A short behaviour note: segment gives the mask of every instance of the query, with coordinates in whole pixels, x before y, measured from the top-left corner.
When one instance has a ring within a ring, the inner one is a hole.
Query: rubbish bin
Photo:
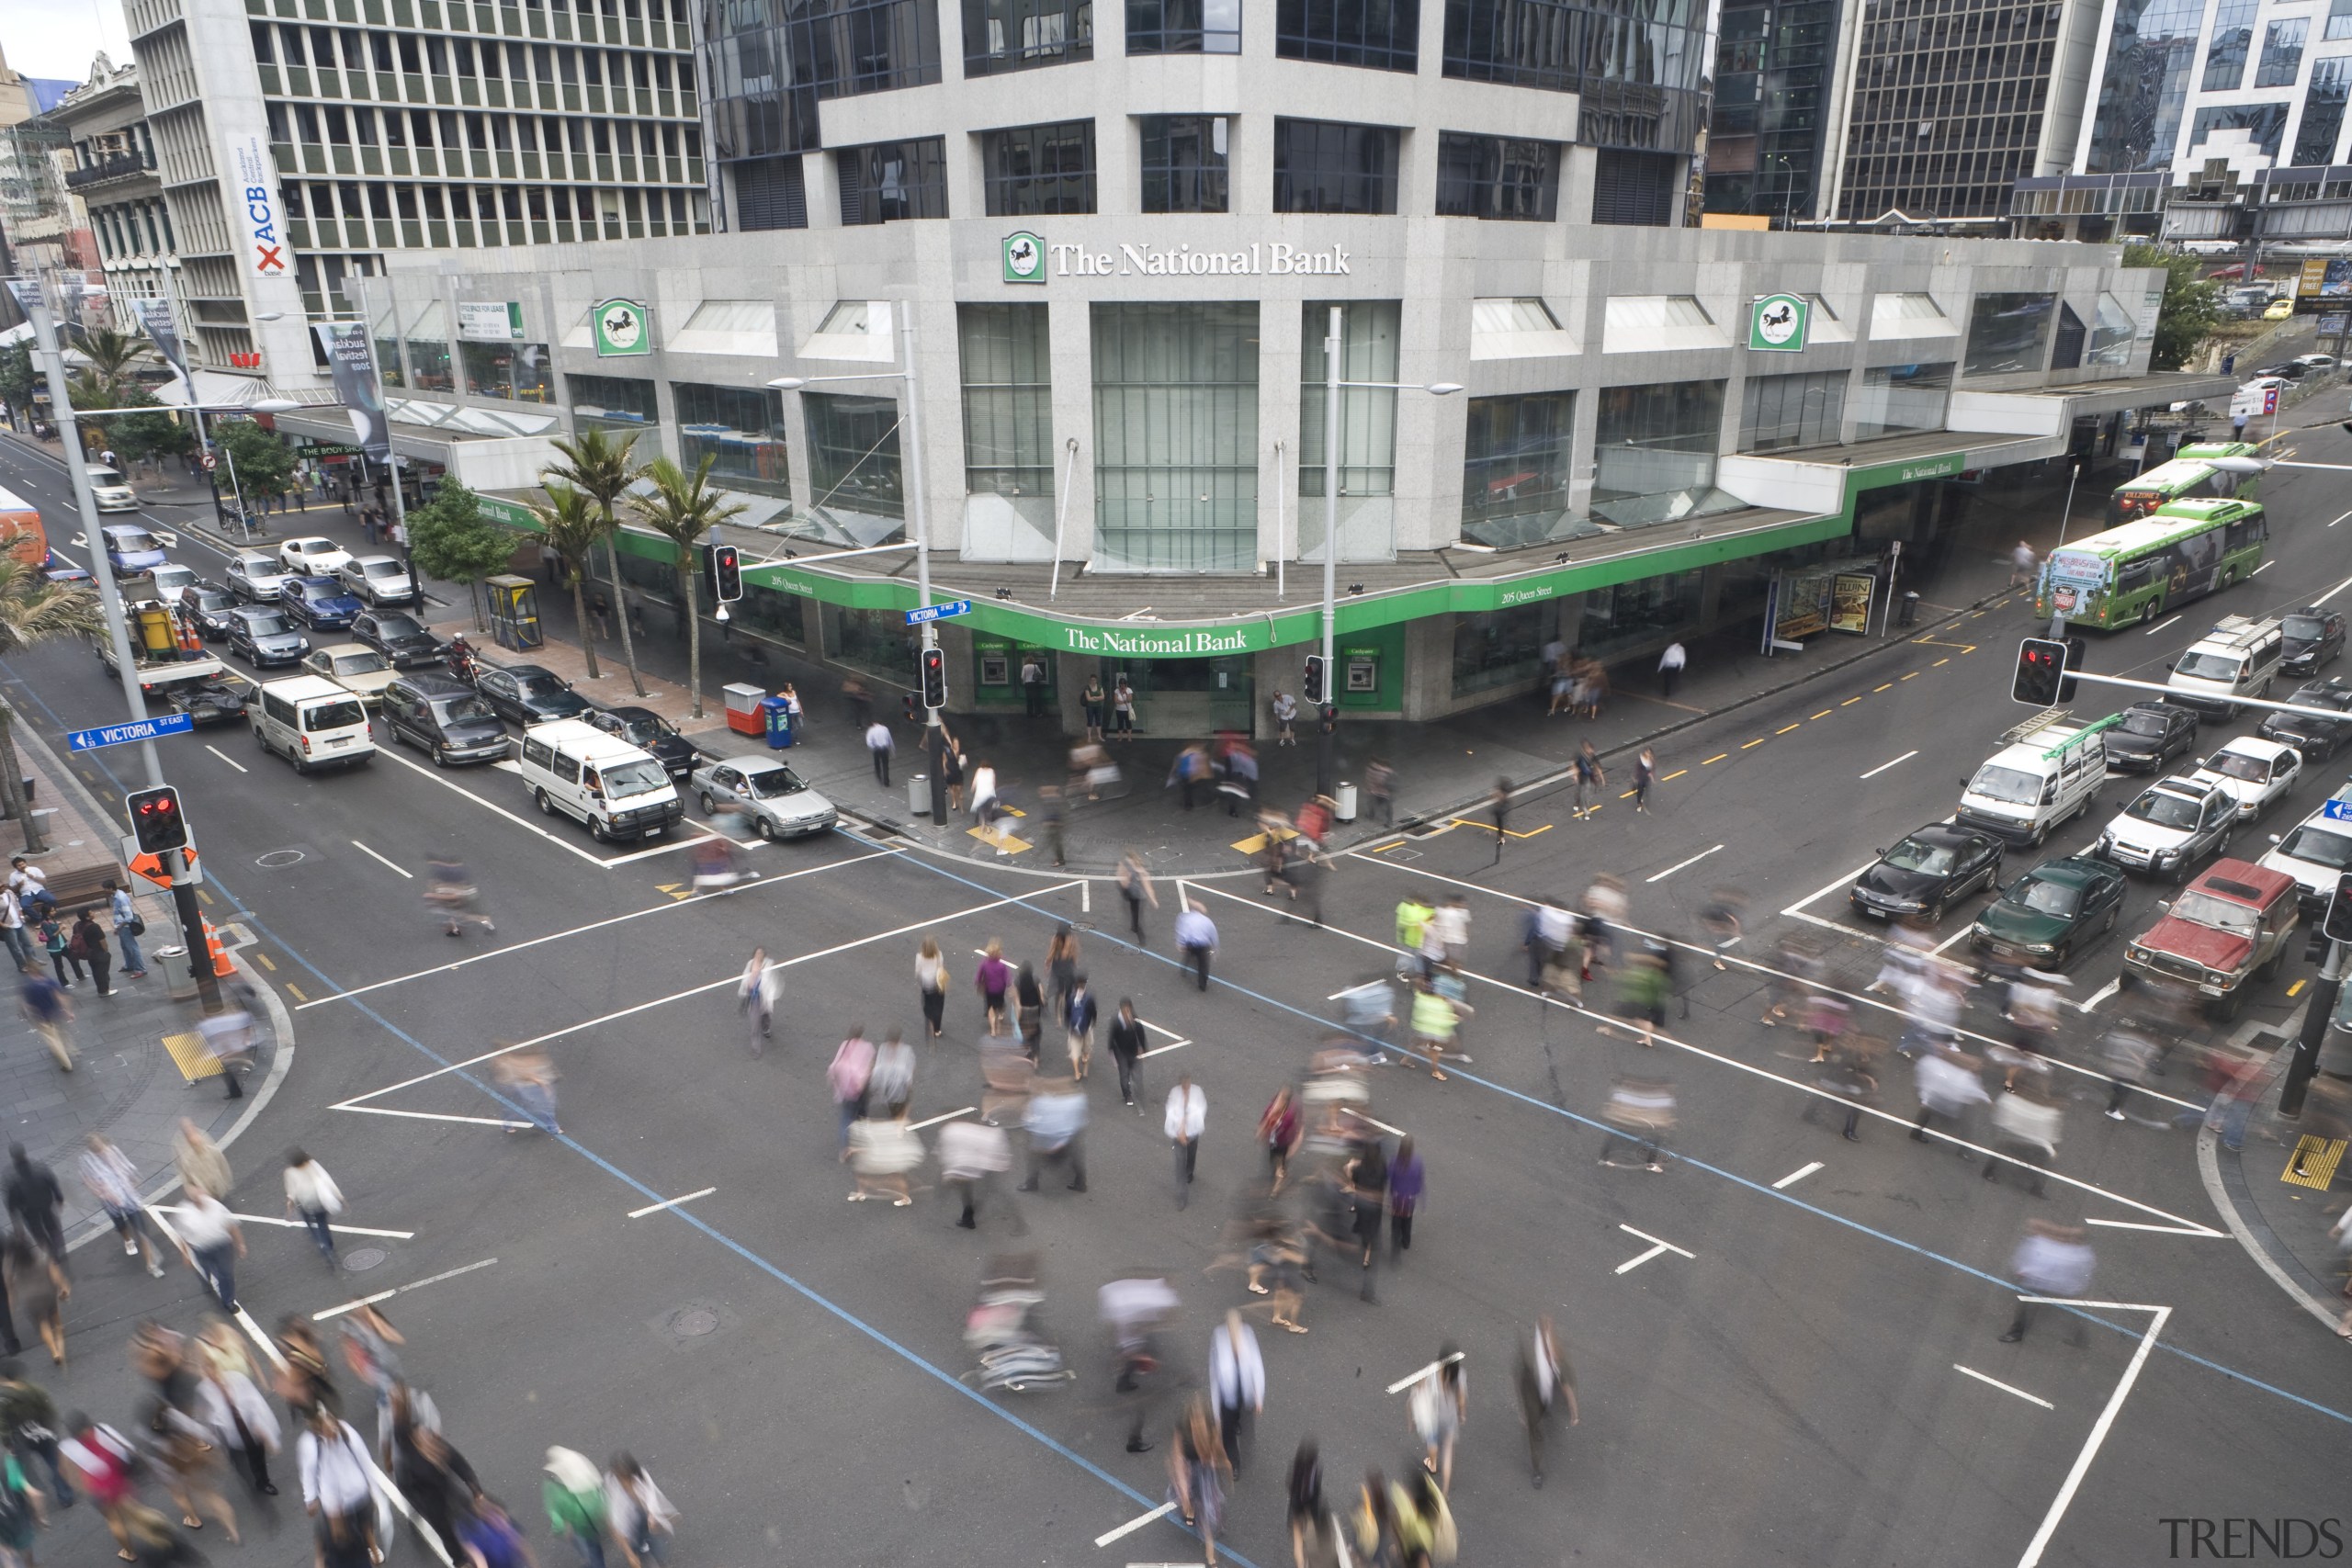
[[[918,816],[927,817],[931,809],[931,791],[929,774],[916,772],[906,778],[908,805],[910,811]]]
[[[747,683],[729,683],[723,688],[728,726],[733,732],[757,736],[763,731],[761,705],[765,696],[764,689],[759,685]]]
[[[775,750],[787,749],[795,743],[790,703],[780,697],[768,697],[761,704],[764,731],[768,746]]]
[[[1342,823],[1351,823],[1357,819],[1359,787],[1354,782],[1340,781],[1333,791],[1334,808],[1333,814],[1336,820]]]
[[[187,951],[184,945],[148,949],[145,955],[161,974],[168,998],[176,1000],[192,999],[199,993]]]
[[[1921,595],[1916,592],[1906,592],[1903,594],[1898,617],[1898,626],[1906,628],[1913,627],[1917,622]]]

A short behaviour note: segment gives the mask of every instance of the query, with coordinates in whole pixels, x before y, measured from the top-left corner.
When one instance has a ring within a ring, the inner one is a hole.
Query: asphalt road
[[[1322,1035],[1335,990],[1388,964],[1389,910],[1406,886],[1464,891],[1473,906],[1471,1066],[1442,1086],[1407,1067],[1376,1075],[1370,1114],[1417,1137],[1430,1185],[1412,1251],[1363,1303],[1349,1269],[1328,1258],[1298,1337],[1261,1326],[1272,1389],[1226,1533],[1228,1556],[1283,1562],[1282,1470],[1300,1436],[1317,1435],[1335,1495],[1371,1463],[1399,1474],[1414,1461],[1404,1395],[1384,1392],[1454,1339],[1467,1351],[1473,1399],[1454,1499],[1470,1562],[2133,1563],[2163,1560],[2169,1517],[2323,1517],[2340,1510],[2337,1452],[2352,1414],[2347,1356],[2215,1229],[2186,1134],[2098,1118],[2105,1086],[2083,1077],[2046,1200],[1875,1118],[1856,1145],[1804,1120],[1802,1047],[1756,1025],[1768,975],[1684,966],[1691,1015],[1652,1054],[1516,990],[1520,901],[1615,869],[1633,883],[1637,925],[1684,933],[1719,883],[1751,894],[1750,964],[1791,925],[1832,943],[1833,972],[1859,993],[1876,950],[1842,912],[1844,879],[1902,831],[1939,818],[2017,713],[2005,687],[2026,612],[2016,604],[1678,736],[1654,815],[1614,798],[1588,824],[1555,798],[1521,807],[1498,869],[1488,834],[1464,828],[1349,860],[1329,881],[1327,930],[1282,923],[1248,878],[1202,886],[1223,942],[1206,996],[1177,967],[1163,907],[1141,952],[1122,942],[1113,890],[899,852],[846,836],[749,851],[763,877],[723,897],[684,898],[686,832],[643,854],[531,813],[517,778],[492,769],[438,774],[408,753],[346,775],[299,778],[238,731],[166,743],[213,876],[214,917],[243,920],[295,1011],[297,1067],[236,1158],[240,1211],[275,1213],[275,1150],[297,1143],[319,1155],[356,1201],[351,1224],[414,1233],[368,1272],[330,1275],[295,1232],[256,1232],[242,1292],[260,1321],[415,1283],[386,1304],[461,1450],[526,1514],[545,1446],[637,1452],[686,1514],[678,1562],[1134,1563],[1196,1559],[1198,1547],[1163,1521],[1092,1544],[1163,1498],[1162,1450],[1132,1457],[1092,1292],[1118,1274],[1164,1272],[1183,1298],[1167,1382],[1197,1382],[1216,1316],[1252,1301],[1216,1259],[1226,1219],[1257,1172],[1256,1114]],[[922,1054],[917,1120],[978,1103],[972,950],[991,937],[1035,960],[1059,919],[1080,922],[1094,987],[1184,1043],[1148,1063],[1149,1114],[1124,1111],[1106,1061],[1091,1080],[1090,1187],[998,1203],[969,1235],[934,1193],[909,1210],[848,1202],[822,1068],[850,1023],[917,1030],[913,945],[936,931],[956,973],[945,1043]],[[1022,1247],[1042,1255],[1049,1325],[1080,1375],[1069,1388],[982,1400],[963,1386],[960,1327],[987,1254]],[[153,1282],[101,1247],[81,1255],[69,1401],[127,1418],[133,1392],[113,1346],[140,1314],[188,1322],[199,1304],[186,1274]],[[2278,470],[2267,480],[2276,566],[2211,611],[2288,608],[2352,574],[2331,473]],[[2020,1346],[1997,1343],[2015,1302],[2001,1275],[2028,1217],[2100,1222],[2088,1343],[2077,1349],[2050,1317]],[[1540,1493],[1529,1487],[1510,1381],[1514,1337],[1555,1313],[1584,1402]],[[1610,1079],[1630,1069],[1672,1077],[1682,1120],[1664,1174],[1597,1166]],[[502,1134],[482,1066],[441,1069],[532,1039],[558,1056],[565,1137]],[[9,693],[48,730],[119,715],[87,651],[55,648],[9,661]],[[475,867],[499,931],[445,939],[419,902],[424,856],[446,846]],[[1210,1100],[1196,1201],[1177,1212],[1156,1101],[1186,1069]],[[749,1057],[730,985],[753,942],[789,961],[775,1047]],[[2209,615],[2093,643],[2094,669],[2157,669]],[[0,480],[55,508],[62,478],[0,448]],[[2266,831],[2309,811],[2336,776],[2316,769]],[[2090,997],[2119,962],[2113,943],[2081,960],[2076,996]],[[291,1534],[219,1561],[298,1562]],[[2161,890],[2138,886],[2120,931],[2144,927]],[[2300,959],[2250,1016],[2281,1018]],[[2062,831],[2048,854],[2086,844],[2098,816]],[[2331,429],[2304,456],[2352,457]],[[1899,1074],[1883,1109],[1912,1108]]]

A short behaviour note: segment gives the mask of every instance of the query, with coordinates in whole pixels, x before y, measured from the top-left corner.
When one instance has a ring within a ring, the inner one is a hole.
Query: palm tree
[[[603,521],[594,510],[590,497],[583,491],[554,479],[545,485],[550,501],[546,504],[529,503],[537,523],[533,531],[562,558],[570,581],[576,621],[582,627],[587,677],[593,681],[600,678],[593,638],[585,634],[587,625],[582,581],[593,546],[605,531]]]
[[[110,406],[125,387],[133,383],[131,372],[153,358],[152,347],[142,336],[108,328],[80,330],[74,346],[88,363],[95,384],[107,391],[110,402],[93,406]]]
[[[604,429],[592,427],[568,440],[559,437],[550,442],[567,462],[543,470],[543,479],[553,479],[584,493],[594,501],[607,551],[624,653],[635,694],[640,700],[648,696],[636,660],[617,558],[616,502],[644,470],[629,462],[636,437],[634,433],[616,444]],[[587,625],[582,621],[582,641],[590,641]]]
[[[676,567],[684,591],[690,649],[689,681],[695,719],[704,717],[699,680],[699,626],[697,578],[701,570],[699,547],[707,530],[748,510],[745,503],[729,501],[706,484],[716,457],[706,454],[691,476],[665,457],[658,458],[643,470],[653,488],[651,494],[632,503],[640,521],[673,543]]]
[[[52,585],[15,557],[0,555],[0,658],[42,642],[64,637],[96,637],[103,634],[105,621],[93,589]],[[25,852],[39,853],[45,848],[40,838],[38,819],[30,814],[20,785],[23,776],[14,743],[15,708],[0,700],[0,799],[5,799],[8,814],[23,825]]]

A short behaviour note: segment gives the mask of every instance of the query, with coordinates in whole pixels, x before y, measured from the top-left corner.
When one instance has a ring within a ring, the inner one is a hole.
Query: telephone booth
[[[536,601],[536,582],[522,575],[503,574],[486,579],[483,585],[489,600],[489,617],[494,640],[502,648],[519,653],[542,647],[544,636]]]

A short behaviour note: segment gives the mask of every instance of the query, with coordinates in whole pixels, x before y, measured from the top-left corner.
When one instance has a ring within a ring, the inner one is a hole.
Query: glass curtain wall
[[[904,494],[899,449],[899,407],[893,397],[803,392],[802,399],[807,432],[812,507],[833,518],[845,533],[867,545],[888,542],[904,530],[896,526],[856,525],[844,513],[877,519],[899,520],[904,518]]]
[[[1340,391],[1340,490],[1341,496],[1388,495],[1394,492],[1396,392],[1393,388],[1343,387]],[[1304,498],[1325,494],[1324,446],[1328,393],[1325,341],[1329,333],[1330,302],[1307,302],[1303,308],[1298,492]],[[1347,301],[1342,311],[1340,380],[1395,382],[1399,373],[1400,301]],[[1303,510],[1301,540],[1306,543],[1306,512]]]
[[[1746,386],[1739,451],[1756,453],[1834,444],[1839,440],[1849,371],[1839,371],[1748,378]]]
[[[1258,305],[1244,302],[1096,304],[1091,309],[1096,443],[1097,568],[1140,571],[1244,571],[1255,565],[1257,538]]]
[[[2123,0],[2112,13],[2107,67],[2101,78],[2085,173],[2124,173],[2169,167],[2194,67],[2197,42],[2204,19],[2206,0]]]
[[[1184,212],[1226,212],[1228,205],[1228,138],[1230,122],[1228,117],[1156,115],[1139,117],[1142,211],[1148,213]]]
[[[1962,374],[1973,377],[2039,371],[2048,367],[2050,339],[2058,301],[2054,293],[1983,293],[1973,299]]]
[[[1602,521],[1623,527],[1645,526],[1739,507],[1742,503],[1712,487],[1720,441],[1725,382],[1715,380],[1608,388],[1600,392],[1591,509]]]
[[[965,73],[970,77],[1092,59],[1092,0],[963,0]]]
[[[1954,366],[1949,362],[1870,368],[1865,372],[1858,409],[1857,440],[1866,440],[1887,435],[1943,429]]]
[[[627,378],[574,375],[567,378],[575,427],[600,428],[624,433],[643,431],[659,423],[658,400],[654,382]],[[648,461],[658,455],[658,443],[639,440],[635,455],[638,461]]]
[[[1574,428],[1574,395],[1566,390],[1543,393],[1471,399],[1468,404],[1461,534],[1469,541],[1504,549],[1587,536],[1600,531],[1587,521],[1567,516]]]
[[[673,386],[682,467],[691,474],[706,457],[712,458],[711,482],[729,489],[775,497],[790,497],[790,474],[786,429],[783,421],[781,394],[775,390],[681,383]]]
[[[958,307],[967,491],[1009,496],[1054,494],[1056,478],[1048,359],[1048,307],[1044,304],[962,304]]]

